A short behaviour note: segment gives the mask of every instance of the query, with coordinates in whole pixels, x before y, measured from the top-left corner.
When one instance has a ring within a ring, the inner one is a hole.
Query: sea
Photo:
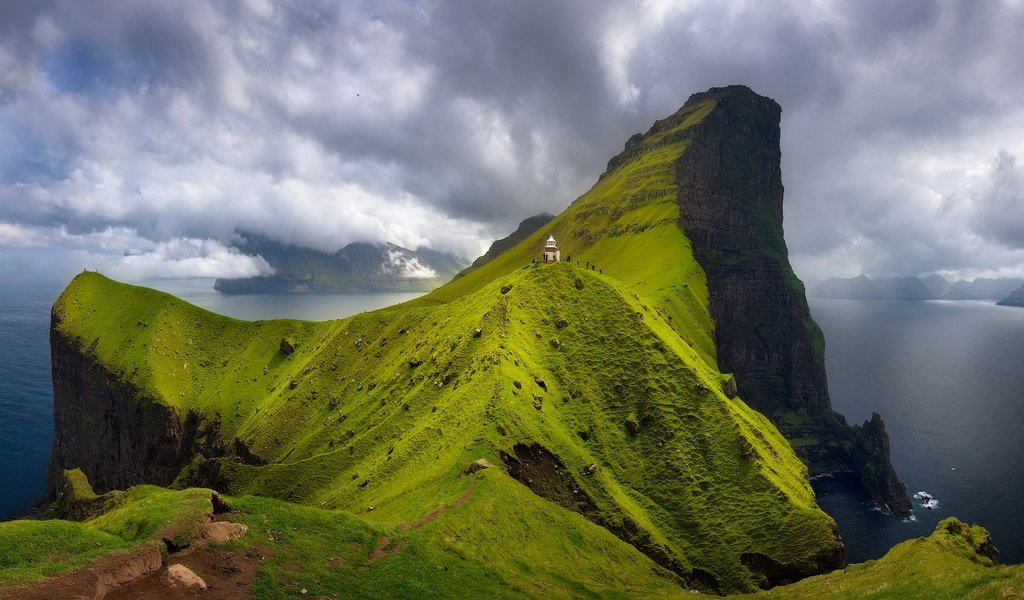
[[[851,563],[879,557],[896,543],[932,532],[940,519],[954,515],[970,523],[979,522],[990,531],[1005,563],[1024,563],[1024,511],[1017,504],[1024,489],[1024,470],[1017,461],[1024,459],[1024,309],[971,301],[867,301],[810,299],[811,312],[825,333],[827,374],[833,406],[852,423],[867,420],[873,411],[882,414],[890,437],[892,463],[911,493],[927,492],[935,507],[926,509],[924,500],[914,500],[914,518],[902,520],[881,514],[861,491],[844,476],[818,478],[813,483],[820,506],[836,519]],[[0,285],[0,475],[0,519],[23,514],[45,494],[45,472],[52,442],[52,403],[48,335],[50,306],[61,291],[59,284]],[[296,318],[315,320],[340,318],[409,300],[419,294],[273,294],[229,296],[214,291],[210,280],[146,282],[214,312],[245,319]]]
[[[841,476],[813,481],[820,506],[836,519],[851,563],[882,556],[891,546],[905,539],[930,534],[940,520],[953,515],[968,523],[979,523],[988,529],[1004,563],[1024,563],[1024,512],[1019,504],[1024,487],[1024,421],[1024,309],[980,301],[884,301],[810,299],[810,309],[826,336],[826,367],[832,406],[852,423],[864,422],[876,411],[883,417],[889,437],[892,464],[911,494],[926,492],[938,505],[928,509],[923,499],[913,499],[914,518],[905,522],[879,513],[868,499]]]

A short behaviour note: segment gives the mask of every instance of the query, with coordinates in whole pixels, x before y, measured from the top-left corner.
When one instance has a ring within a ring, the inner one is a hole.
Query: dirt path
[[[156,572],[115,590],[106,596],[106,600],[183,600],[197,598],[212,600],[244,600],[251,597],[251,588],[256,576],[256,571],[262,561],[269,557],[269,552],[261,547],[237,550],[201,549],[170,556],[167,565]],[[207,589],[184,589],[170,586],[167,577],[167,567],[176,564],[184,565],[200,576],[207,585]]]

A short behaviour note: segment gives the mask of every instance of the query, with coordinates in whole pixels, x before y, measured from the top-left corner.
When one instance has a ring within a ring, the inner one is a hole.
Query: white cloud
[[[37,229],[16,224],[0,222],[0,247],[33,247],[45,245],[47,241],[46,237],[40,233]]]
[[[124,256],[113,263],[108,269],[108,274],[115,278],[133,281],[152,278],[239,278],[273,274],[273,270],[263,257],[246,255],[215,240],[203,240],[180,238],[157,244],[144,253]]]
[[[385,255],[386,263],[382,264],[381,268],[384,273],[395,275],[405,278],[418,279],[427,279],[437,277],[437,272],[428,266],[421,263],[417,257],[405,254],[397,250],[388,250]]]

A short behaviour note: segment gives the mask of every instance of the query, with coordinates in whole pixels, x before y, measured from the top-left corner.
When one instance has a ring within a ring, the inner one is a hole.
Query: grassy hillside
[[[480,527],[477,514],[493,514],[496,497],[529,504],[532,494],[493,468],[473,474],[467,494],[410,521],[377,524],[351,513],[251,496],[221,499],[231,511],[223,516],[248,526],[246,535],[227,544],[229,550],[254,551],[265,558],[256,565],[250,592],[253,598],[328,597],[343,590],[348,597],[523,598],[678,598],[684,593],[667,573],[605,531],[572,512],[551,508],[539,511],[525,510],[511,528]],[[142,544],[160,543],[169,531],[193,531],[212,511],[210,490],[193,489],[178,491],[141,486],[117,494],[107,511],[81,523],[58,520],[0,522],[0,598],[19,598],[23,586],[39,578],[67,573],[98,558],[129,553]],[[1020,597],[1024,592],[1024,573],[1019,566],[995,566],[988,532],[950,518],[943,521],[931,536],[901,543],[880,559],[744,597],[768,597],[798,600],[808,598],[905,598],[972,599]],[[217,584],[217,572],[207,572],[208,583]],[[218,552],[194,547],[188,553]]]
[[[521,243],[493,260],[414,302],[417,306],[444,303],[461,297],[537,259],[549,235],[555,236],[563,259],[570,257],[573,265],[594,265],[625,288],[645,298],[685,341],[698,351],[710,365],[714,362],[713,322],[708,311],[707,288],[703,272],[692,255],[689,241],[679,228],[674,164],[687,147],[691,127],[701,121],[715,107],[716,99],[708,100],[682,108],[672,116],[655,123],[644,138],[642,146],[629,146],[613,162],[592,189],[572,203],[566,210]]]
[[[638,550],[697,585],[736,591],[765,583],[765,574],[747,570],[744,555],[763,555],[781,571],[819,571],[839,551],[832,520],[816,507],[802,466],[785,441],[763,417],[722,392],[723,380],[649,302],[612,279],[565,263],[524,267],[456,301],[431,307],[397,307],[334,322],[268,321],[248,323],[217,316],[158,292],[119,284],[92,272],[79,275],[55,304],[59,330],[96,355],[107,368],[151,393],[154,399],[218,422],[226,446],[247,448],[244,457],[198,458],[179,478],[183,486],[216,472],[218,485],[233,492],[265,495],[354,512],[377,524],[410,521],[468,493],[487,508],[467,519],[463,531],[486,531],[490,534],[448,546],[506,554],[510,539],[529,539],[534,527],[523,528],[523,520],[562,521],[545,545],[522,544],[524,566],[539,564],[556,539],[575,538],[579,522],[615,542],[584,543],[579,564],[568,564],[561,576],[578,577],[600,546],[610,543],[628,555]],[[477,457],[524,474],[519,482],[496,470],[482,490],[461,472]],[[280,340],[288,338],[297,350],[285,355]]]
[[[826,598],[841,600],[884,599],[912,599],[971,600],[1017,598],[1024,597],[1024,568],[1018,565],[1000,566],[993,561],[993,550],[988,532],[978,525],[969,526],[951,517],[940,522],[933,534],[926,538],[912,539],[897,545],[880,559],[850,566],[844,570],[814,577],[750,597],[755,598],[767,597],[796,600]]]

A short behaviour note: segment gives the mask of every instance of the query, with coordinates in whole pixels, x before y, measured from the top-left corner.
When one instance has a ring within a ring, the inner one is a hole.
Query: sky
[[[797,274],[810,284],[830,276],[943,274],[948,277],[1024,276],[1024,19],[1024,0],[983,1],[783,0],[690,1],[510,0],[381,1],[167,0],[4,0],[0,5],[0,279],[31,276],[64,278],[89,267],[128,281],[145,277],[241,277],[269,272],[268,263],[233,247],[245,233],[331,252],[353,241],[390,242],[410,248],[425,246],[473,258],[526,217],[544,211],[556,214],[590,187],[628,137],[678,109],[693,92],[741,83],[781,104],[786,238]]]

